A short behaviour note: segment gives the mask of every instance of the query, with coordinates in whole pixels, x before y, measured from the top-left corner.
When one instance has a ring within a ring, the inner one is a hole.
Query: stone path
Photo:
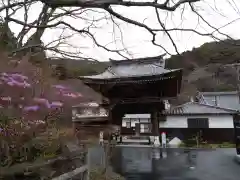
[[[235,149],[222,149],[203,151],[197,151],[196,165],[195,169],[189,169],[190,166],[187,160],[187,155],[182,152],[179,153],[175,152],[171,152],[166,159],[152,160],[150,170],[143,171],[142,168],[144,163],[145,165],[149,164],[147,157],[142,157],[142,161],[140,157],[143,151],[139,149],[140,147],[132,149],[126,150],[126,146],[124,151],[121,152],[126,155],[121,155],[129,158],[123,158],[126,160],[122,160],[122,168],[123,174],[127,180],[190,180],[235,180],[239,179],[240,175],[240,164],[234,161]],[[133,157],[132,151],[136,154]],[[126,167],[129,167],[129,173]]]

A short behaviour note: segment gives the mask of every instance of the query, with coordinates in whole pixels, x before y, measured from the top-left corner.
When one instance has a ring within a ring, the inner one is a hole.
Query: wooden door
[[[135,126],[135,135],[138,136],[140,135],[140,123],[136,123]]]

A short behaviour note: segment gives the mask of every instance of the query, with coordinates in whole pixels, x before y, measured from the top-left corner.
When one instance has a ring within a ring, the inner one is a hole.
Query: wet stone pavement
[[[236,180],[240,179],[240,164],[234,161],[235,149],[228,149],[206,150],[192,150],[190,155],[182,149],[167,149],[167,157],[163,158],[159,158],[159,150],[153,150],[152,148],[142,147],[118,147],[114,150],[112,164],[114,170],[126,178],[126,180]],[[192,156],[193,159],[188,157]]]

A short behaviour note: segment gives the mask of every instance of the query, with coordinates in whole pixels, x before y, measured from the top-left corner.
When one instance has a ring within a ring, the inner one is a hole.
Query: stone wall
[[[84,140],[95,139],[99,138],[99,135],[102,130],[104,133],[104,139],[108,139],[110,133],[113,132],[115,127],[113,125],[107,124],[100,124],[96,125],[92,124],[88,124],[86,125],[78,123],[74,123],[73,126],[75,133],[75,134],[79,141],[80,140]]]

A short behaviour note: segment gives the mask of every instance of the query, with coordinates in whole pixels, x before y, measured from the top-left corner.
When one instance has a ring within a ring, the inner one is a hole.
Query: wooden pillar
[[[111,124],[112,122],[113,116],[112,109],[108,108],[108,123]]]
[[[236,151],[239,156],[240,154],[240,115],[236,114],[236,116],[235,114],[233,118],[234,124],[234,133],[235,131],[234,135],[236,146]]]
[[[162,132],[161,125],[160,127],[160,122],[165,122],[166,120],[166,116],[161,113],[160,111],[158,114],[158,121],[159,129],[159,133]]]
[[[111,112],[111,116],[112,120],[111,118],[111,123],[115,125],[122,125],[122,117],[123,117],[122,113],[120,109],[116,107],[114,107]]]
[[[158,116],[158,112],[157,111],[153,111],[151,114],[151,118],[152,130],[152,135],[157,136],[159,136],[159,129]]]
[[[122,119],[123,115],[121,110],[118,106],[114,105],[110,110],[109,108],[109,121],[111,128],[111,129],[115,131],[117,127],[118,130],[116,130],[120,133],[121,133],[122,123]]]

